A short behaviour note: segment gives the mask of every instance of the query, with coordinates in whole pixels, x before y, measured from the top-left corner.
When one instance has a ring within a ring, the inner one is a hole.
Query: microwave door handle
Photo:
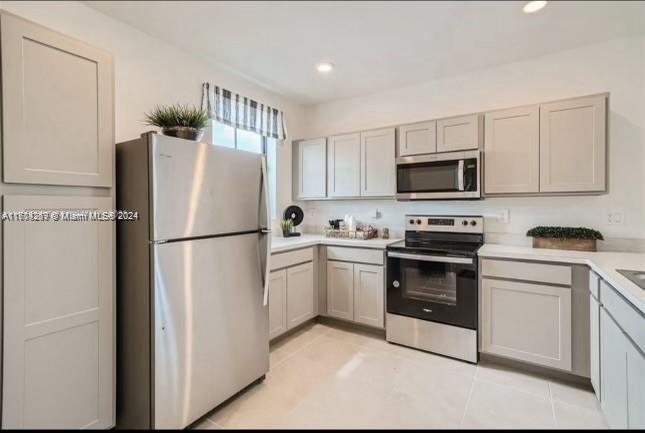
[[[460,191],[465,191],[464,180],[465,175],[464,170],[464,160],[460,159],[458,163],[458,190]]]

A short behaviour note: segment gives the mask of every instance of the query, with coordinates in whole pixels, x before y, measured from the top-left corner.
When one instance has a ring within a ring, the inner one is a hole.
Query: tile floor
[[[390,344],[376,335],[319,324],[313,324],[272,346],[270,371],[263,382],[253,387],[226,405],[212,412],[195,426],[199,429],[238,428],[543,428],[607,428],[592,391],[487,363],[473,365]]]

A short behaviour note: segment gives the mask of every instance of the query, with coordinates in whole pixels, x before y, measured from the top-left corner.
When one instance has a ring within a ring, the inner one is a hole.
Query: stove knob
[[[410,224],[414,224],[415,220],[414,222],[414,219],[410,219],[409,222]]]
[[[468,225],[468,221],[464,220],[462,221],[462,225],[467,226]]]
[[[471,226],[476,226],[477,222],[474,220],[473,219],[470,223]]]
[[[420,224],[418,225],[422,224],[422,221],[419,219],[417,219],[416,222],[416,224]]]

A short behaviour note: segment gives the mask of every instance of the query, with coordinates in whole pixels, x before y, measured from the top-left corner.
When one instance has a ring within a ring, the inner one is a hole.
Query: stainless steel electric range
[[[477,337],[478,319],[478,269],[477,252],[483,243],[483,218],[479,216],[447,216],[407,215],[405,240],[387,247],[387,296],[386,339],[391,342],[432,352],[474,363],[478,361]]]

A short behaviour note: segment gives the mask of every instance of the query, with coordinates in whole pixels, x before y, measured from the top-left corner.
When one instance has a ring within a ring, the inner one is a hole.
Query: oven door
[[[473,329],[477,329],[477,262],[475,257],[432,255],[416,252],[388,251],[387,268],[387,312],[427,320]]]
[[[479,151],[462,152],[405,157],[397,158],[397,200],[428,199],[451,199],[480,198],[480,174]]]

